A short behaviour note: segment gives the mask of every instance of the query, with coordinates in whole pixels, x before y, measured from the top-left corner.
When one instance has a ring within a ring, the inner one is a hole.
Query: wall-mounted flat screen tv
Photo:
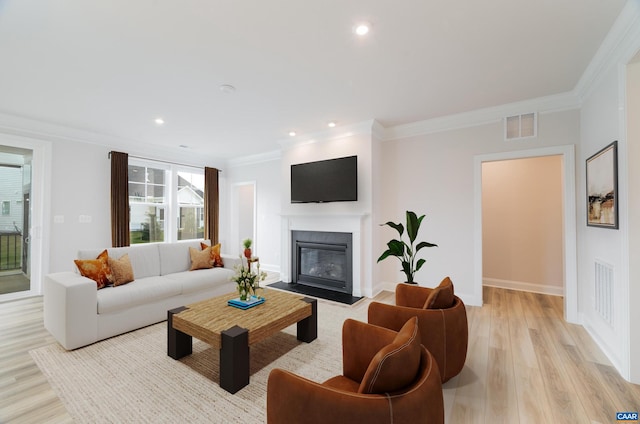
[[[350,156],[341,158],[291,165],[291,203],[316,203],[346,201],[358,201],[357,178],[357,156]]]

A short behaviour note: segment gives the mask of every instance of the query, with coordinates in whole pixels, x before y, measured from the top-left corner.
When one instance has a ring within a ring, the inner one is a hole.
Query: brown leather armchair
[[[349,319],[343,323],[343,374],[332,378],[320,384],[281,369],[273,369],[268,377],[267,396],[267,424],[287,423],[352,423],[361,422],[369,424],[388,423],[444,423],[443,395],[438,368],[432,356],[420,342],[420,333],[417,327],[417,320],[414,316],[402,326],[397,333],[388,329]]]
[[[402,283],[396,285],[396,305],[392,305],[375,302],[371,303],[368,310],[368,322],[372,324],[395,330],[399,330],[409,317],[417,316],[418,320],[422,343],[434,357],[438,365],[443,383],[455,376],[463,369],[466,359],[468,343],[468,327],[466,311],[463,301],[454,294],[452,281],[447,276],[437,288],[430,288]]]

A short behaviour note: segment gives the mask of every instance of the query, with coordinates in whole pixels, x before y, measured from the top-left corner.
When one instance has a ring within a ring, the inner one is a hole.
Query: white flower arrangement
[[[255,262],[256,266],[256,270],[254,272],[251,268],[251,264],[241,256],[240,257],[241,261],[239,265],[234,266],[235,273],[229,280],[236,282],[240,299],[244,301],[250,298],[251,294],[257,296],[257,291],[260,287],[258,282],[266,280],[267,272],[261,271],[259,262]],[[247,263],[245,266],[245,260]]]

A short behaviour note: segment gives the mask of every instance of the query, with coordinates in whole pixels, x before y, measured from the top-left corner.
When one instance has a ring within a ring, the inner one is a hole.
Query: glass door
[[[32,151],[27,149],[18,149],[0,145],[0,279],[0,296],[12,293],[27,292],[31,289],[30,274],[30,250],[29,246],[31,174],[31,167]]]

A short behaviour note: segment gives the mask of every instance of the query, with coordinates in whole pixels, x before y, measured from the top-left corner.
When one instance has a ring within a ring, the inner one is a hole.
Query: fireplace
[[[291,231],[292,261],[292,283],[331,290],[351,295],[353,283],[352,237],[351,233],[312,231]]]

